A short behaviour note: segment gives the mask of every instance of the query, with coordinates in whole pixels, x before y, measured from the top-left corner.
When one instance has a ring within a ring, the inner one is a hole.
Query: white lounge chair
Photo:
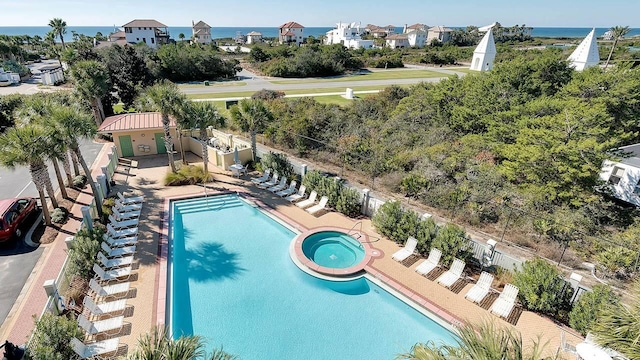
[[[115,230],[111,223],[110,223],[106,225],[107,229],[107,235],[114,239],[124,238],[125,237],[137,236],[138,232],[138,227],[130,228]]]
[[[130,228],[137,227],[139,223],[139,221],[136,217],[136,219],[124,220],[120,221],[115,218],[113,214],[112,214],[108,216],[111,226],[116,230],[118,230]]]
[[[120,316],[112,318],[91,322],[84,315],[80,314],[78,317],[78,324],[87,334],[91,335],[95,335],[101,333],[107,332],[112,330],[121,329],[124,321],[124,316]]]
[[[274,173],[271,179],[265,182],[256,185],[259,187],[265,189],[275,186],[278,183],[279,179],[279,175],[278,173]]]
[[[325,209],[326,206],[328,201],[328,197],[324,196],[320,199],[320,200],[318,204],[310,207],[306,209],[307,212],[313,215]]]
[[[127,246],[126,247],[114,248],[109,247],[105,242],[101,242],[101,248],[105,253],[105,255],[109,258],[128,256],[132,255],[135,253],[136,247],[135,245]]]
[[[268,190],[273,193],[275,193],[282,190],[286,188],[287,181],[287,177],[282,177],[280,180],[279,184],[276,185],[267,189]]]
[[[417,239],[413,237],[409,237],[406,242],[403,248],[399,250],[392,255],[392,258],[397,261],[401,262],[403,261],[413,254],[417,245]]]
[[[110,296],[114,296],[117,294],[124,294],[129,292],[130,286],[130,282],[125,282],[109,285],[102,285],[97,282],[95,278],[91,278],[89,282],[89,288],[97,298],[102,298]]]
[[[493,280],[493,275],[483,271],[480,276],[476,284],[469,290],[465,296],[465,298],[476,303],[480,303],[490,291]]]
[[[94,264],[93,269],[96,274],[98,280],[103,281],[115,280],[120,278],[127,277],[131,275],[132,268],[130,266],[123,268],[112,269],[105,271],[99,264]]]
[[[117,351],[119,344],[119,338],[114,338],[85,344],[75,337],[71,339],[70,344],[76,354],[82,359],[92,358],[100,355],[109,353]]]
[[[271,170],[270,169],[266,169],[261,177],[252,179],[252,183],[257,184],[255,185],[260,184],[269,180]]]
[[[296,185],[297,187],[297,182],[294,180],[292,180],[288,188],[285,189],[277,192],[275,193],[280,197],[285,197],[294,194],[297,190]]]
[[[490,308],[490,312],[495,314],[501,317],[506,318],[509,316],[512,310],[515,305],[519,289],[515,286],[511,284],[506,284],[502,292]]]
[[[142,203],[137,203],[129,204],[125,205],[118,199],[115,200],[115,205],[114,207],[118,209],[121,212],[140,211],[142,208]]]
[[[109,246],[114,248],[119,247],[136,244],[138,240],[138,236],[122,237],[124,238],[113,239],[106,234],[103,234],[103,239]]]
[[[144,202],[144,196],[136,196],[126,197],[120,192],[117,193],[118,199],[123,203],[121,204],[126,205],[140,203]]]
[[[430,251],[428,258],[418,265],[415,269],[416,272],[422,275],[426,275],[436,268],[438,265],[442,254],[441,251],[433,247]]]
[[[449,270],[444,273],[440,275],[435,281],[446,287],[450,287],[462,276],[464,269],[466,265],[462,260],[455,258]]]
[[[121,314],[124,312],[126,305],[126,299],[117,300],[103,303],[95,303],[90,296],[85,296],[83,302],[83,306],[90,311],[93,315],[100,316],[117,312]]]
[[[306,186],[305,185],[301,185],[297,193],[295,193],[286,197],[286,201],[287,200],[292,203],[302,199],[305,197],[306,190]]]
[[[112,209],[113,214],[116,220],[120,221],[125,220],[135,219],[139,218],[140,214],[141,214],[141,210],[135,210],[123,212],[119,211],[117,207],[113,206]]]
[[[317,197],[317,193],[315,190],[311,192],[308,199],[301,201],[295,204],[298,207],[303,208],[308,207],[315,204],[315,202]]]
[[[107,258],[102,252],[98,252],[97,257],[101,264],[104,269],[109,269],[116,268],[124,266],[128,266],[132,264],[134,257],[132,256],[121,257],[110,259]]]

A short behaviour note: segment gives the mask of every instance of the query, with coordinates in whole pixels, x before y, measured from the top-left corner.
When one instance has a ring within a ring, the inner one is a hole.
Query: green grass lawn
[[[450,68],[444,68],[444,69],[452,71],[460,72],[465,73],[476,74],[480,72],[471,70],[467,67],[452,67]]]
[[[209,86],[214,87],[218,87],[239,86],[243,86],[247,85],[247,83],[242,81],[221,81],[219,82],[211,81]],[[204,82],[196,84],[178,84],[178,88],[194,88],[205,87]]]
[[[354,81],[378,80],[401,79],[414,79],[429,78],[446,77],[449,75],[429,70],[381,70],[361,75],[346,76],[333,78],[319,79],[286,80],[269,81],[272,83],[277,84],[294,84],[302,82],[307,83],[333,82]]]
[[[216,93],[194,94],[187,94],[187,97],[191,99],[208,99],[231,98],[236,98],[249,97],[255,93],[254,91],[246,91],[244,92],[232,92]],[[303,89],[284,90],[286,95],[305,94],[316,94],[320,93],[345,92],[344,86],[339,88],[325,88]],[[388,86],[362,86],[360,87],[351,87],[355,91],[382,90]]]

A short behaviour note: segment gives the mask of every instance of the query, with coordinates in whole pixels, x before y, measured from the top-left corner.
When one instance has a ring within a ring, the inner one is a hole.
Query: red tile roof
[[[305,27],[300,24],[292,21],[293,22],[288,22],[284,24],[279,27],[280,29],[287,28],[303,28]]]
[[[161,28],[166,28],[167,26],[155,20],[149,19],[136,19],[122,26],[126,28],[129,27],[142,27]]]
[[[99,128],[98,132],[110,133],[115,132],[121,132],[135,130],[158,129],[163,129],[161,113],[155,112],[147,112],[145,113],[132,113],[115,115],[106,118]],[[175,119],[170,116],[170,127],[175,127],[176,125]]]

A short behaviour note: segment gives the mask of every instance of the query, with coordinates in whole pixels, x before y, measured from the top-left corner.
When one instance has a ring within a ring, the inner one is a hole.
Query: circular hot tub
[[[356,232],[334,227],[322,227],[306,231],[297,236],[291,243],[290,254],[295,263],[304,271],[316,276],[324,277],[339,278],[345,279],[350,276],[360,275],[372,258],[383,256],[380,251],[371,247],[367,234],[360,232]]]
[[[362,244],[352,237],[344,233],[336,231],[322,231],[313,234],[305,238],[302,242],[302,250],[304,255],[309,259],[315,263],[326,268],[341,269],[349,268],[361,262],[365,256],[365,251]]]

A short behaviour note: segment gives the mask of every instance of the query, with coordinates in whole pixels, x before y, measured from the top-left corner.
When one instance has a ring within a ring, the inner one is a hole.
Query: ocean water
[[[203,198],[173,202],[170,231],[172,237],[170,255],[171,301],[171,332],[176,336],[183,334],[195,334],[205,338],[209,347],[221,347],[245,360],[282,359],[300,359],[311,360],[344,359],[363,360],[392,359],[399,353],[407,352],[417,342],[432,340],[437,343],[455,344],[454,334],[365,278],[344,282],[336,282],[318,279],[300,270],[289,257],[289,245],[295,234],[290,230],[234,195],[209,196],[207,205]]]
[[[566,38],[578,38],[586,36],[592,28],[546,27],[534,27],[532,33],[533,37]],[[245,34],[252,31],[256,31],[262,33],[264,37],[276,37],[278,33],[278,29],[275,25],[274,27],[216,27],[212,28],[212,38],[216,39],[225,38],[234,38],[238,32]],[[44,38],[51,27],[44,26],[38,27],[4,27],[0,26],[0,34],[9,35],[26,35],[33,36],[38,35]],[[84,26],[80,27],[74,26],[68,26],[65,41],[72,39],[72,31],[89,36],[95,36],[97,32],[107,35],[114,31],[114,26],[100,26],[90,27]],[[172,38],[177,40],[180,33],[185,34],[186,38],[190,38],[191,34],[191,27],[185,27],[171,26],[167,28]],[[331,30],[331,27],[308,27],[304,29],[305,36],[313,35],[315,37],[325,35],[327,31]],[[640,29],[634,28],[629,32],[628,37],[640,35]],[[606,28],[596,28],[596,36],[602,36],[608,29]],[[399,27],[396,31],[401,32],[403,27]]]

